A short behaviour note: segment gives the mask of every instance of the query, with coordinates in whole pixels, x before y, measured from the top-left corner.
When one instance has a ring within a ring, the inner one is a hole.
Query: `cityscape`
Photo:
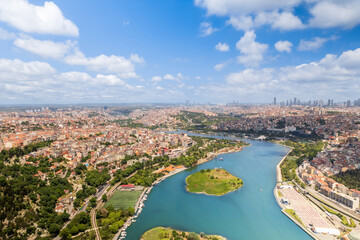
[[[273,0],[200,0],[182,1],[110,0],[105,2],[80,0],[0,0],[0,239],[11,240],[238,240],[246,239],[267,240],[356,240],[360,238],[360,25],[359,0]]]

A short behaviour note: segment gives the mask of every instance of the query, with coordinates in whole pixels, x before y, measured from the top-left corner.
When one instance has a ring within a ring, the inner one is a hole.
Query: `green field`
[[[198,234],[194,233],[182,232],[183,231],[174,230],[170,228],[158,227],[151,229],[146,232],[142,235],[140,240],[164,240],[177,239],[182,240],[193,239],[206,240],[204,239],[211,240],[225,240],[225,238],[219,236],[211,235],[203,235],[202,237]]]
[[[114,195],[109,199],[105,206],[106,207],[110,205],[111,205],[117,210],[123,208],[121,209],[126,209],[129,207],[134,207],[141,193],[141,191],[116,191]]]
[[[187,186],[186,187],[189,192],[198,193],[204,193],[204,194],[220,196],[232,191],[239,189],[243,184],[242,180],[232,175],[223,169],[208,169],[206,170],[202,170],[187,177],[186,182]]]

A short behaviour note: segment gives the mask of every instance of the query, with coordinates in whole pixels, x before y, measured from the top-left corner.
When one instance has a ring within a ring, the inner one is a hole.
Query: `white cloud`
[[[14,39],[18,36],[15,35],[17,34],[11,33],[7,31],[2,28],[0,28],[0,39],[3,40],[7,40]]]
[[[285,8],[290,8],[295,6],[299,4],[303,0],[274,0],[270,1],[268,0],[195,0],[195,5],[202,7],[206,9],[209,15],[222,15],[220,16],[229,15],[237,15],[253,13],[264,11],[270,11]]]
[[[31,38],[19,38],[14,41],[14,45],[25,50],[43,57],[46,58],[51,58],[58,59],[63,57],[74,47],[75,43],[69,40],[65,42],[55,42],[47,40],[39,40]]]
[[[166,74],[166,76],[165,74],[163,78],[166,80],[176,80],[176,79],[173,75],[169,74]]]
[[[145,62],[144,58],[141,57],[137,54],[131,54],[130,56],[130,60],[134,63],[145,63]]]
[[[301,39],[298,48],[298,50],[303,51],[308,51],[317,49],[321,47],[329,39],[325,38],[316,37],[312,39],[314,40],[305,40]]]
[[[291,12],[293,8],[302,2],[302,0],[275,0],[271,1],[267,0],[224,0],[220,1],[216,0],[195,0],[195,5],[205,8],[209,15],[229,16],[229,19],[226,24],[232,25],[235,29],[240,30],[247,31],[255,27],[259,27],[263,25],[269,24],[272,28],[282,30],[291,30],[304,28],[304,26],[299,18]]]
[[[215,64],[214,68],[216,71],[220,71],[223,70],[223,69],[226,65],[226,63],[221,63],[216,65]]]
[[[236,30],[242,30],[247,31],[254,27],[253,18],[250,16],[231,16],[229,20],[226,23],[233,26]]]
[[[201,78],[201,76],[196,76],[195,79],[200,80]]]
[[[287,41],[279,41],[275,43],[275,47],[277,51],[282,52],[286,52],[290,53],[291,51],[291,49],[293,45],[291,42]]]
[[[226,52],[229,51],[229,46],[228,44],[219,42],[215,47],[215,49],[222,52]]]
[[[272,81],[274,69],[263,69],[259,70],[249,69],[244,69],[246,70],[228,75],[226,80],[228,84],[232,85],[241,84],[246,84],[250,85],[251,84],[255,84],[261,82],[267,82]]]
[[[217,31],[219,30],[217,28],[213,28],[211,23],[207,22],[202,22],[200,25],[200,32],[201,36],[208,36],[212,34]]]
[[[276,16],[271,23],[272,28],[282,30],[290,30],[301,29],[305,27],[302,23],[300,19],[296,16],[289,12],[284,12],[280,13],[277,13],[275,14]]]
[[[352,28],[360,23],[360,1],[356,0],[318,0],[315,5],[309,10],[313,17],[309,20],[309,25],[313,27],[326,28],[335,27]]]
[[[77,26],[72,22],[64,17],[60,9],[55,3],[46,1],[43,6],[38,6],[30,3],[26,0],[0,0],[0,20],[7,23],[21,31],[31,33],[50,34],[61,35],[74,36],[78,36],[79,32]]]
[[[236,44],[237,49],[241,52],[242,55],[238,57],[238,62],[243,64],[247,66],[258,66],[258,65],[262,60],[263,62],[263,54],[267,51],[268,47],[268,45],[266,44],[262,44],[255,41],[256,35],[253,31],[246,31],[244,35]]]
[[[33,77],[46,77],[56,73],[56,70],[50,65],[48,63],[35,61],[29,62],[24,62],[18,59],[11,60],[7,59],[0,59],[0,83],[5,81],[10,82],[21,81],[25,81]]]
[[[114,73],[123,78],[136,78],[138,77],[135,72],[135,67],[134,62],[141,62],[145,61],[139,59],[143,59],[136,55],[132,55],[129,60],[125,57],[112,55],[108,56],[106,55],[102,55],[95,57],[86,57],[80,50],[75,50],[74,54],[65,57],[65,62],[71,65],[76,65],[85,66],[91,70],[101,72],[110,73]]]
[[[226,83],[221,85],[202,86],[204,94],[212,96],[227,96],[231,99],[235,96],[244,95],[244,100],[252,97],[255,92],[260,99],[263,95],[268,99],[275,94],[283,98],[296,95],[302,95],[302,100],[314,98],[315,95],[318,98],[327,98],[331,97],[340,99],[357,97],[360,90],[360,48],[344,52],[339,56],[329,54],[320,60],[316,62],[307,63],[295,66],[288,66],[279,68],[249,69],[229,74],[226,79]]]
[[[162,78],[161,76],[153,76],[151,80],[149,80],[155,82],[159,82],[163,79]]]
[[[2,103],[69,103],[110,102],[152,102],[156,101],[167,102],[177,102],[185,97],[185,93],[178,90],[184,87],[183,83],[175,86],[150,86],[146,87],[139,85],[130,85],[123,79],[117,75],[108,74],[96,74],[93,76],[88,73],[74,71],[61,73],[57,74],[55,69],[48,64],[43,62],[25,62],[18,60],[0,59],[0,95],[2,98]],[[177,78],[184,78],[181,74],[177,74]]]

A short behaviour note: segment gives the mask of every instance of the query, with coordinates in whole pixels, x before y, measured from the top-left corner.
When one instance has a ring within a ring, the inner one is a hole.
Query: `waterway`
[[[303,240],[312,239],[294,223],[282,213],[273,196],[273,192],[276,182],[276,166],[289,149],[279,145],[268,142],[248,140],[252,145],[245,148],[240,152],[224,154],[211,161],[184,171],[168,178],[154,187],[149,195],[142,212],[137,219],[127,230],[126,240],[138,240],[145,231],[157,226],[165,226],[180,230],[225,236],[229,240],[246,240],[250,239],[263,240]],[[244,186],[240,189],[220,197],[195,194],[187,192],[185,186],[185,178],[201,169],[221,167],[244,181]]]

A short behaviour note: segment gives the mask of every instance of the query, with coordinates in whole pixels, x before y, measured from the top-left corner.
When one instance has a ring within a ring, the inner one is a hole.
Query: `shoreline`
[[[150,187],[146,187],[143,191],[138,199],[137,203],[135,205],[135,214],[127,219],[127,220],[124,224],[113,237],[113,240],[117,240],[120,239],[120,235],[124,232],[126,233],[126,230],[139,215],[142,211],[142,208],[145,206],[144,203],[147,199],[147,194],[149,194],[153,188],[155,186],[167,178],[186,170],[190,168],[183,167],[173,171],[168,174],[163,176],[155,181]],[[232,148],[226,148],[222,149],[217,152],[210,152],[206,158],[200,159],[198,161],[192,168],[215,159],[218,155],[222,154],[233,153],[242,151],[243,147],[247,147],[251,145],[250,144],[244,146]],[[215,196],[217,195],[212,195]]]
[[[283,157],[281,161],[277,164],[276,169],[276,175],[277,183],[279,183],[283,182],[282,180],[281,165],[282,163],[291,152],[293,149],[294,148],[290,147],[284,145],[280,144],[278,145],[284,146],[288,148],[290,148],[289,152]]]
[[[316,240],[319,240],[319,238],[315,236],[315,234],[311,232],[295,219],[284,210],[287,208],[284,208],[280,201],[280,197],[279,197],[277,192],[279,184],[283,182],[282,180],[282,176],[281,169],[280,167],[282,163],[290,153],[293,149],[293,148],[279,143],[273,142],[274,143],[285,147],[290,148],[289,152],[283,157],[281,161],[277,164],[276,169],[276,178],[277,182],[274,188],[273,193],[276,202],[280,208],[282,213],[286,216],[298,226],[306,233],[312,238]]]
[[[169,227],[159,226],[148,230],[149,231],[156,228],[163,228],[177,231],[178,232],[184,232],[188,233],[190,232],[178,229],[176,229]],[[204,234],[208,237],[214,238],[215,237],[219,239],[220,240],[227,240],[226,238],[220,235],[216,235]],[[146,232],[141,236],[140,240],[143,240],[142,236],[146,233]],[[201,234],[195,233],[199,235]]]

